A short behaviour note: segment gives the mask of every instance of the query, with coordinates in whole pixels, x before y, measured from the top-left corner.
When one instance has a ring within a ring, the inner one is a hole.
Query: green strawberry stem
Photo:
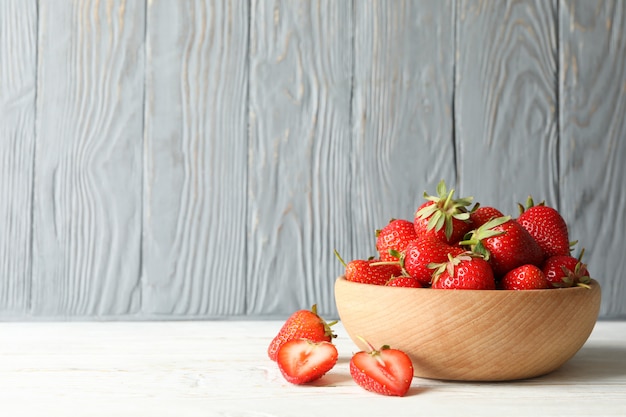
[[[493,230],[493,228],[497,227],[511,220],[511,216],[502,216],[490,220],[467,235],[465,240],[459,242],[460,245],[465,246],[469,246],[473,253],[483,256],[485,260],[489,260],[491,254],[484,245],[482,240],[501,235],[506,232],[503,231]]]
[[[402,272],[402,276],[407,277],[411,275],[405,270],[404,259],[405,259],[404,254],[398,251],[393,249],[389,249],[389,254],[394,257],[398,259],[397,261],[380,261],[371,263],[370,266],[392,265],[396,265],[400,266]]]
[[[472,208],[470,209],[470,213],[474,213],[480,206],[480,202],[476,202]]]
[[[377,262],[373,262],[369,265],[372,266],[393,265],[396,265],[401,266],[401,262],[399,261],[379,261]]]
[[[359,335],[357,335],[357,338],[363,342],[369,349],[370,351],[374,351],[375,349],[373,345],[368,341],[366,339]]]
[[[527,210],[532,207],[537,206],[545,206],[545,200],[538,204],[535,204],[533,199],[531,195],[529,195],[526,201],[525,206],[520,203],[518,203],[519,214],[521,215],[522,214]]]
[[[311,308],[311,312],[320,318],[320,319],[323,323],[325,332],[325,335],[330,336],[331,338],[335,338],[338,336],[332,331],[331,327],[339,322],[337,321],[339,320],[330,321],[332,322],[327,322],[323,319],[321,318],[317,312],[317,306],[318,305],[314,304]]]
[[[345,261],[342,258],[337,250],[335,248],[334,253],[335,255],[340,262],[344,267],[344,268],[348,266],[347,265]]]
[[[469,213],[467,208],[471,203],[474,197],[469,197],[453,199],[454,189],[448,191],[445,183],[442,179],[437,186],[437,196],[431,196],[425,191],[424,196],[425,200],[435,203],[419,209],[415,216],[421,219],[429,219],[426,228],[430,230],[440,231],[445,225],[445,235],[448,240],[452,234],[453,230],[452,218],[466,222],[469,218]]]
[[[454,267],[459,265],[461,261],[466,261],[471,260],[472,257],[481,257],[483,256],[472,252],[464,252],[454,257],[452,254],[448,253],[448,261],[441,263],[430,263],[425,266],[429,269],[433,269],[434,271],[432,275],[432,283],[436,283],[439,279],[441,274],[446,270],[450,276],[454,276]]]
[[[360,340],[365,344],[366,344],[369,349],[368,354],[374,358],[382,367],[385,367],[386,365],[383,359],[380,354],[381,349],[382,350],[389,349],[389,346],[387,345],[382,346],[381,348],[377,350],[372,344],[361,336],[357,335],[356,337]]]

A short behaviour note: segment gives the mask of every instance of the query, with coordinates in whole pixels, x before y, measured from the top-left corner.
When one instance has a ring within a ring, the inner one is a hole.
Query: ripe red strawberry
[[[471,203],[472,197],[453,199],[454,189],[448,191],[443,179],[437,186],[437,192],[438,196],[431,196],[424,192],[424,197],[427,201],[421,205],[415,213],[414,222],[415,231],[418,237],[431,236],[450,244],[457,243],[471,229],[471,225],[467,208]]]
[[[417,280],[409,276],[402,276],[396,277],[390,279],[384,286],[403,287],[418,288],[422,288],[421,283]]]
[[[410,357],[401,350],[393,349],[386,345],[377,350],[370,343],[366,342],[370,351],[361,351],[354,354],[350,362],[350,373],[355,382],[364,389],[379,394],[391,396],[404,396],[410,388],[413,377],[413,365]]]
[[[427,267],[429,264],[447,262],[449,254],[457,255],[465,251],[461,247],[455,246],[451,246],[433,237],[423,237],[409,243],[406,248],[401,260],[403,267],[407,274],[418,281],[424,286],[430,285],[432,278],[433,270]]]
[[[579,258],[567,255],[558,255],[548,258],[544,263],[542,270],[546,278],[552,287],[568,287],[577,286],[588,287],[591,280],[586,264],[581,261],[582,252]]]
[[[417,238],[413,222],[407,220],[397,219],[393,219],[383,228],[376,231],[376,246],[381,261],[398,261],[395,257],[390,254],[390,251],[402,252],[409,242]]]
[[[537,242],[544,252],[545,258],[556,255],[570,255],[570,245],[567,225],[563,218],[557,210],[542,203],[535,205],[531,197],[528,197],[526,208],[519,203],[520,213],[517,222],[524,227]]]
[[[497,278],[502,276],[512,269],[525,264],[541,265],[544,258],[543,252],[532,236],[518,223],[509,216],[503,216],[491,220],[471,232],[469,239],[459,243],[463,245],[468,245],[472,251],[485,257],[490,263]]]
[[[338,352],[335,346],[329,342],[314,342],[304,339],[294,339],[282,345],[277,354],[277,363],[282,374],[288,382],[295,384],[303,384],[317,380],[333,368],[337,361],[338,357]]]
[[[435,270],[432,282],[432,288],[439,289],[454,289],[491,290],[496,289],[495,280],[491,266],[483,258],[467,252],[454,257],[449,255],[449,261],[439,264],[433,264],[429,266]]]
[[[377,285],[385,285],[391,278],[402,275],[402,269],[398,261],[390,263],[372,259],[364,260],[357,259],[346,263],[340,256],[336,250],[335,252],[336,256],[345,267],[345,278],[349,281]]]
[[[550,288],[549,283],[541,269],[535,265],[526,264],[513,269],[504,275],[499,284],[499,289],[510,290],[521,290],[544,289]]]
[[[314,304],[311,310],[300,310],[295,312],[288,318],[270,344],[268,348],[268,354],[269,358],[275,361],[279,350],[282,345],[291,340],[298,339],[307,339],[316,342],[326,341],[329,342],[336,336],[332,331],[331,326],[337,323],[335,321],[328,323],[317,314],[317,308]]]
[[[475,229],[481,226],[490,220],[495,218],[504,216],[501,211],[491,206],[480,206],[476,204],[470,213],[470,220],[473,228]]]

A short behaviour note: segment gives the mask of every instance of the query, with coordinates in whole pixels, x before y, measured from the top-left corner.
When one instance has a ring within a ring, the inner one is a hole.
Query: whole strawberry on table
[[[536,205],[530,196],[525,205],[519,204],[519,214],[517,218],[505,214],[496,207],[473,204],[473,197],[454,197],[455,189],[448,189],[443,179],[437,186],[436,195],[423,194],[425,201],[417,208],[412,219],[395,218],[375,232],[376,256],[366,259],[356,259],[346,262],[335,252],[345,268],[345,280],[376,285],[445,289],[514,290],[535,290],[577,286],[588,287],[591,281],[587,266],[582,260],[583,250],[577,258],[570,253],[575,243],[570,240],[567,224],[558,211],[542,202]]]

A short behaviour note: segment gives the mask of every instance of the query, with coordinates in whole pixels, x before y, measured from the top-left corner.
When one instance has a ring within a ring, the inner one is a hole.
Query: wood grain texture
[[[626,281],[623,272],[626,268],[623,234],[626,229],[626,195],[625,191],[626,165],[626,26],[626,6],[621,0],[599,2],[577,1],[560,1],[560,37],[561,41],[560,68],[561,137],[560,146],[561,157],[560,172],[564,215],[570,220],[570,238],[579,240],[576,253],[583,247],[590,272],[603,286],[604,303],[600,313],[605,317],[624,317],[626,313]]]
[[[250,87],[250,133],[248,215],[249,222],[247,268],[248,314],[288,314],[300,308],[309,308],[317,302],[320,313],[336,312],[332,295],[334,279],[341,269],[333,253],[333,248],[350,248],[350,237],[348,231],[351,206],[346,192],[350,183],[350,133],[349,124],[352,63],[352,2],[320,1],[253,1],[251,8]]]
[[[441,178],[460,195],[472,195],[484,205],[495,205],[512,215],[529,194],[562,210],[572,235],[586,251],[585,260],[604,291],[600,318],[626,318],[626,259],[620,238],[626,228],[626,166],[626,8],[620,0],[421,0],[340,1],[324,0],[55,1],[7,0],[0,2],[0,319],[65,317],[154,319],[159,318],[282,317],[315,303],[326,318],[337,317],[332,284],[343,269],[332,253],[337,248],[346,260],[375,254],[374,232],[393,218],[412,218],[424,191],[433,194]]]
[[[530,193],[539,201],[543,200],[559,209],[558,174],[557,72],[557,12],[556,1],[532,0],[497,2],[463,0],[458,3],[456,88],[455,109],[456,137],[460,189],[463,194],[472,195],[483,205],[495,205],[507,214],[517,215],[516,203],[525,201]]]
[[[455,178],[452,110],[454,57],[452,53],[454,42],[453,32],[454,12],[452,1],[433,1],[419,2],[407,1],[361,2],[355,3],[354,66],[354,83],[352,121],[351,175],[351,224],[352,252],[346,257],[365,259],[375,254],[375,230],[383,227],[392,218],[404,218],[412,220],[416,209],[423,201],[424,190],[433,195],[437,183],[443,178],[453,187]]]
[[[143,309],[146,314],[205,316],[241,315],[245,313],[246,255],[247,141],[248,30],[249,3],[241,0],[222,2],[200,0],[191,2],[153,1],[148,4],[146,91],[144,246],[143,251]]]
[[[24,314],[29,309],[30,297],[33,164],[35,147],[35,101],[37,45],[37,1],[12,0],[0,2],[0,316]]]
[[[144,6],[142,2],[115,1],[41,2],[39,9],[37,124],[37,142],[35,177],[33,271],[33,314],[51,316],[100,316],[130,314],[138,311],[140,306],[139,279],[140,263],[142,144]]]
[[[367,350],[366,340],[374,346],[389,345],[403,351],[411,357],[415,376],[445,380],[478,381],[500,381],[532,378],[549,373],[564,364],[583,346],[596,324],[601,300],[601,289],[596,281],[592,281],[589,288],[576,287],[572,288],[519,291],[451,290],[424,288],[399,288],[369,285],[348,281],[343,277],[336,280],[335,288],[337,305],[341,321],[357,346]]]
[[[64,417],[76,415],[95,417],[161,417],[184,416],[222,417],[317,417],[326,412],[319,409],[332,404],[332,415],[368,417],[413,417],[417,415],[447,417],[470,416],[493,417],[563,416],[580,417],[623,417],[626,413],[626,322],[607,321],[597,323],[589,339],[577,355],[556,371],[542,377],[505,383],[464,383],[414,378],[407,397],[393,398],[365,391],[352,380],[349,369],[350,357],[357,349],[341,322],[333,327],[338,335],[334,342],[340,355],[336,366],[320,380],[306,386],[291,385],[282,376],[278,367],[265,353],[267,345],[282,323],[277,321],[179,321],[175,322],[98,322],[0,323],[0,334],[11,343],[0,343],[0,398],[3,414],[13,417]]]

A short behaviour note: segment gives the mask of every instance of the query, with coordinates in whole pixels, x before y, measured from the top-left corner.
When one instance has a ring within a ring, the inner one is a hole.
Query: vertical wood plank
[[[492,2],[473,0],[463,0],[458,3],[456,93],[456,135],[460,189],[463,194],[472,195],[483,205],[494,205],[511,215],[517,215],[516,203],[525,201],[529,194],[559,209],[558,176],[557,68],[557,12],[556,1],[532,0]]]
[[[41,2],[39,10],[39,44],[37,114],[37,146],[35,172],[33,275],[33,314],[53,316],[89,316],[131,314],[138,311],[140,302],[139,282],[141,218],[142,131],[143,127],[144,2],[117,0],[113,1],[79,1]]]
[[[604,317],[624,317],[626,313],[626,283],[623,272],[626,268],[623,239],[626,225],[626,143],[626,5],[621,0],[592,2],[584,1],[560,1],[560,29],[561,51],[560,58],[561,134],[560,149],[561,161],[560,168],[563,211],[569,222],[571,239],[579,239],[575,255],[585,246],[585,259],[591,273],[603,286],[603,301],[600,314]]]
[[[452,1],[397,1],[363,2],[356,1],[355,5],[354,66],[354,85],[352,123],[353,144],[351,167],[351,232],[353,244],[352,253],[347,257],[364,259],[375,254],[375,229],[381,228],[392,218],[404,218],[412,220],[416,209],[423,201],[423,191],[433,194],[439,181],[443,178],[451,188],[455,186],[455,179],[452,105],[453,101],[454,37],[454,10]]]
[[[248,280],[248,314],[286,315],[300,308],[309,308],[315,302],[321,314],[336,314],[332,285],[341,268],[334,258],[333,248],[348,248],[350,244],[349,229],[350,99],[352,63],[352,10],[350,1],[253,1],[251,13],[249,198]]]
[[[144,313],[151,314],[202,316],[240,315],[245,313],[247,158],[247,96],[248,68],[247,64],[249,4],[243,0],[219,2],[201,0],[184,2],[155,0],[148,3],[146,91],[145,207],[144,220],[143,273]]]
[[[0,2],[0,317],[7,315],[21,315],[27,312],[30,300],[31,266],[31,244],[33,167],[35,143],[35,110],[37,42],[37,1],[10,0]]]

